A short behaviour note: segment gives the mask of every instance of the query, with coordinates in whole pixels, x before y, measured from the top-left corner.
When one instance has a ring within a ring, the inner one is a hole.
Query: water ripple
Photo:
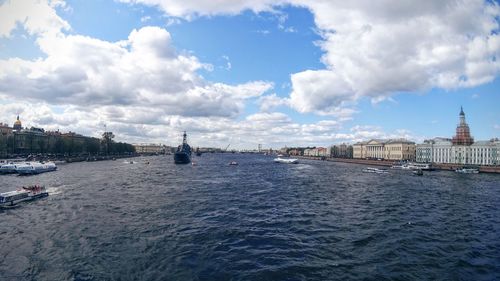
[[[329,280],[334,279],[399,280],[432,279],[489,280],[500,279],[500,194],[499,175],[458,175],[448,172],[432,172],[418,179],[403,171],[396,171],[388,177],[362,173],[362,166],[318,161],[304,161],[297,165],[280,165],[272,162],[272,157],[230,154],[206,154],[196,160],[197,166],[173,165],[171,157],[136,158],[134,165],[123,161],[63,164],[58,171],[31,177],[0,176],[0,193],[22,185],[41,184],[48,186],[50,197],[23,204],[14,209],[0,210],[0,281],[7,280]],[[233,160],[240,162],[236,168],[226,165]]]

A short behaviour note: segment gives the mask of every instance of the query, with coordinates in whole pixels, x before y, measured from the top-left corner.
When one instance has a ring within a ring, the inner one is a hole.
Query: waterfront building
[[[415,161],[415,143],[404,139],[391,139],[387,140],[377,139],[372,139],[372,140],[363,142],[359,142],[353,145],[353,158],[366,159],[364,158],[374,159],[397,160],[406,160]]]
[[[303,155],[306,156],[316,156],[314,155],[315,153],[315,149],[313,148],[307,148],[303,150],[305,151],[304,152]]]
[[[418,144],[416,148],[416,161],[424,163],[451,163],[452,151],[452,141],[448,138],[444,138],[439,137],[429,140],[425,140],[423,144]]]
[[[466,122],[465,115],[462,107],[459,116],[459,123],[456,129],[456,133],[452,139],[442,138],[436,138],[429,140],[425,140],[423,144],[418,144],[416,150],[416,161],[426,163],[445,163],[452,164],[475,165],[500,165],[500,142],[497,138],[487,141],[478,141],[474,142],[474,138],[471,136],[469,127]]]
[[[415,143],[404,139],[393,139],[387,141],[384,146],[385,156],[384,154],[384,159],[389,160],[406,160],[415,161],[415,147],[416,149]]]
[[[353,144],[353,158],[362,159],[362,158],[366,158],[366,152],[365,145],[367,144],[366,140],[365,142],[360,142]]]
[[[8,137],[8,136],[12,135],[13,131],[13,128],[9,127],[8,124],[0,123],[0,136]]]

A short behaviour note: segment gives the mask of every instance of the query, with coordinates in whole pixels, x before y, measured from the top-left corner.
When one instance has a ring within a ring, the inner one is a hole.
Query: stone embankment
[[[389,167],[394,165],[395,161],[381,160],[356,159],[342,158],[325,158],[323,159],[319,157],[297,156],[293,156],[301,159],[320,160],[334,162],[338,162],[358,164]],[[431,164],[437,170],[444,170],[453,171],[459,168],[463,168],[463,165],[457,164]],[[500,173],[500,166],[478,166],[480,172],[485,173]]]

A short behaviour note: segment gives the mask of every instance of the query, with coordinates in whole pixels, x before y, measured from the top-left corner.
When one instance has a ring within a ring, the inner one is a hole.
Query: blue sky
[[[500,79],[498,24],[499,8],[496,2],[471,1],[453,8],[434,3],[428,5],[394,2],[391,8],[357,0],[348,6],[334,0],[324,6],[317,1],[284,1],[279,7],[266,0],[238,2],[217,6],[208,1],[166,1],[95,1],[48,1],[42,11],[34,0],[16,8],[12,1],[1,1],[0,12],[15,14],[1,22],[4,27],[0,32],[0,99],[2,122],[12,122],[17,113],[25,123],[50,129],[70,130],[95,135],[105,123],[121,138],[133,142],[160,142],[175,145],[180,131],[189,130],[193,143],[217,146],[234,141],[234,147],[253,148],[258,142],[273,147],[300,145],[325,145],[342,142],[353,142],[374,137],[405,137],[416,141],[437,136],[452,137],[462,105],[475,139],[489,139],[500,135]],[[35,6],[38,13],[29,12]]]

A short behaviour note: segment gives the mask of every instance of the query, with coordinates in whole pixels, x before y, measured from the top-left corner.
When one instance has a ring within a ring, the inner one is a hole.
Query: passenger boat
[[[12,163],[8,163],[1,165],[0,166],[0,174],[7,174],[16,173],[16,164]]]
[[[434,168],[431,164],[427,163],[408,163],[409,170],[410,169],[414,170],[418,169],[423,170],[430,171],[434,170]]]
[[[46,172],[54,171],[58,168],[57,167],[54,162],[48,162],[44,163],[40,162],[24,162],[26,163],[17,164],[16,167],[16,172],[21,175],[29,175],[38,174]]]
[[[283,158],[279,157],[274,159],[274,162],[279,163],[292,164],[296,164],[298,163],[298,159],[290,158]]]
[[[391,165],[391,169],[410,170],[425,170],[429,171],[433,170],[433,168],[431,164],[425,163],[406,163],[402,164],[396,164],[392,166]]]
[[[409,170],[410,168],[408,164],[397,164],[392,166],[391,165],[391,169],[405,170]]]
[[[457,169],[454,171],[458,173],[471,174],[475,174],[479,173],[479,170],[476,168],[468,168],[463,167],[463,168]]]
[[[183,136],[183,140],[182,144],[178,146],[177,150],[174,154],[174,163],[177,164],[189,164],[191,161],[191,147],[188,145],[186,132],[184,132]]]
[[[369,167],[364,169],[361,171],[368,173],[387,174],[389,173],[388,171],[384,169],[372,168]]]
[[[23,187],[17,190],[3,193],[0,193],[0,207],[6,207],[13,206],[19,202],[32,200],[48,196],[49,195],[44,186],[33,186]]]

